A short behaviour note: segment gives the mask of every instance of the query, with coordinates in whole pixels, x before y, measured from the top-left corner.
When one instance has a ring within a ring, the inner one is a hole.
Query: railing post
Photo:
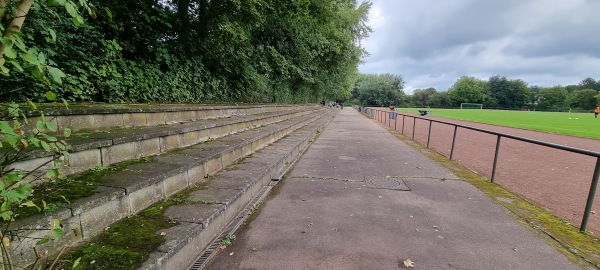
[[[413,117],[414,121],[413,122],[412,139],[414,140],[415,135],[416,123],[416,117]]]
[[[396,116],[394,120],[394,130],[398,131],[397,130],[397,121],[398,117],[396,113]]]
[[[428,134],[427,144],[427,148],[429,148],[430,144],[430,140],[431,132],[432,121],[430,119],[429,122],[430,120]]]
[[[455,125],[454,128],[453,138],[452,142],[451,151],[449,159],[452,160],[454,151],[456,138],[457,130],[458,126]]]
[[[587,225],[591,212],[597,187],[600,174],[600,157],[598,157],[597,160],[595,169],[587,200],[584,214],[580,228],[580,232],[585,232],[586,230]]]
[[[386,121],[388,121],[388,127],[390,127],[391,123],[391,112],[387,112],[386,117]]]
[[[406,115],[403,115],[402,131],[401,133],[404,134],[405,120]]]
[[[497,142],[496,147],[494,160],[492,173],[490,181],[490,182],[494,183],[497,165],[497,164],[499,153],[500,144],[501,140],[501,136],[499,134],[497,137]]]

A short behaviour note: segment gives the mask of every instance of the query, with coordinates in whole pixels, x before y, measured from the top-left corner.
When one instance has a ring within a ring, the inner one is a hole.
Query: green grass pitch
[[[510,127],[554,133],[596,139],[600,139],[600,116],[595,119],[593,113],[542,112],[534,111],[514,111],[469,109],[440,109],[396,108],[396,111],[414,113],[418,114],[418,110],[427,110],[431,112],[432,116],[445,118],[462,120]]]

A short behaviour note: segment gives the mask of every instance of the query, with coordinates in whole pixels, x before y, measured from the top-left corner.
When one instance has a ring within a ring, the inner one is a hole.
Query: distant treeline
[[[22,31],[26,45],[42,53],[50,65],[57,67],[66,74],[61,85],[36,80],[33,72],[12,70],[9,76],[0,76],[0,101],[22,100],[27,98],[43,102],[46,91],[50,91],[69,101],[138,102],[314,102],[322,100],[343,100],[349,98],[355,80],[358,75],[357,66],[364,52],[359,41],[367,36],[370,30],[366,23],[370,2],[359,4],[353,0],[306,0],[294,1],[272,0],[222,0],[218,1],[202,0],[88,0],[94,11],[82,26],[74,26],[71,16],[63,16],[68,10],[51,8],[51,1],[36,1],[27,15]],[[28,59],[16,59],[26,65]]]
[[[402,106],[452,108],[459,107],[461,103],[482,103],[484,108],[509,109],[554,110],[564,111],[569,109],[582,110],[591,110],[600,104],[600,80],[589,78],[584,79],[577,85],[558,86],[546,87],[528,85],[525,81],[518,79],[510,80],[503,76],[494,76],[486,80],[478,79],[474,77],[464,76],[457,80],[451,88],[446,91],[438,91],[434,88],[418,89],[414,90],[412,95],[406,95],[403,90],[405,82],[401,76],[388,74],[361,74],[355,85],[352,96],[356,103],[367,105],[385,106],[394,105],[398,107]]]

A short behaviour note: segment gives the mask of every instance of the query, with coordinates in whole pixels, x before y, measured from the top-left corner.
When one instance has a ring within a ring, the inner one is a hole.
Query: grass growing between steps
[[[92,240],[69,251],[62,259],[62,265],[57,269],[71,269],[77,260],[79,264],[73,269],[88,269],[92,270],[111,269],[120,270],[137,269],[148,259],[149,255],[159,247],[165,240],[165,235],[162,231],[178,224],[164,216],[164,213],[169,206],[190,203],[197,203],[188,200],[189,194],[198,190],[206,189],[206,186],[199,186],[191,188],[146,209],[139,214],[131,216],[114,224]]]
[[[597,237],[590,233],[582,233],[567,221],[556,216],[541,207],[529,202],[523,198],[511,192],[498,184],[490,182],[461,165],[434,151],[398,132],[390,129],[387,130],[410,146],[448,170],[466,181],[484,193],[494,201],[509,210],[515,219],[559,251],[566,255],[569,260],[576,263],[584,269],[588,269],[592,265],[597,268],[600,268],[600,241]]]
[[[44,182],[37,185],[33,188],[35,196],[33,202],[40,207],[45,205],[43,212],[47,215],[52,213],[77,199],[88,197],[94,195],[98,186],[97,184],[99,179],[108,174],[114,173],[126,170],[129,165],[140,163],[147,163],[154,162],[153,157],[145,157],[139,159],[131,160],[115,164],[107,167],[99,166],[93,168],[85,172],[58,179],[48,182]],[[27,208],[20,208],[16,217],[17,220],[29,217],[40,213],[39,209],[32,207]]]

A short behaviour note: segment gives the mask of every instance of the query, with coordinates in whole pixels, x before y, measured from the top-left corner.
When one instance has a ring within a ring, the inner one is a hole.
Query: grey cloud
[[[371,54],[359,68],[364,73],[390,73],[404,75],[409,93],[415,88],[435,87],[439,90],[446,90],[461,76],[466,75],[484,78],[495,75],[524,80],[531,84],[546,86],[576,83],[587,77],[600,78],[600,35],[595,34],[600,27],[600,17],[593,13],[600,9],[600,1],[569,0],[551,1],[540,0],[518,1],[467,0],[439,1],[430,0],[422,1],[373,0],[371,23],[375,31],[364,45]]]

